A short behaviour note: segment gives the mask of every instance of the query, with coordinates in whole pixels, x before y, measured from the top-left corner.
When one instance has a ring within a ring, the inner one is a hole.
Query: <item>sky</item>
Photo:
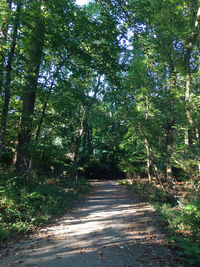
[[[90,0],[76,0],[76,4],[81,5],[87,4],[89,1]]]

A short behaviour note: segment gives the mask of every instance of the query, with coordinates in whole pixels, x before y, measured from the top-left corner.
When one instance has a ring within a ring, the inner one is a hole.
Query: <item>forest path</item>
[[[181,266],[177,260],[175,254],[166,247],[166,243],[165,235],[162,229],[156,221],[156,215],[152,207],[142,201],[137,197],[121,186],[112,181],[93,182],[94,189],[91,195],[85,200],[72,210],[68,212],[60,218],[56,220],[54,224],[41,230],[33,236],[22,240],[18,243],[12,245],[4,252],[5,256],[0,259],[0,266],[19,266],[78,267],[93,267],[100,266],[104,267],[141,266]]]

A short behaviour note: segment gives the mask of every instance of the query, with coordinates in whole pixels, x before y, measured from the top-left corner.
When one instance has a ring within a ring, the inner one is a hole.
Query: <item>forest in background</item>
[[[80,178],[115,179],[127,177],[132,185],[137,181],[137,190],[151,192],[157,196],[157,201],[169,202],[170,207],[165,205],[162,211],[168,217],[176,232],[184,232],[184,237],[179,238],[180,243],[185,245],[185,236],[189,237],[184,256],[190,258],[191,264],[199,258],[200,195],[199,191],[200,177],[200,36],[200,0],[128,0],[97,0],[81,7],[71,0],[1,0],[0,5],[0,172],[1,177],[0,186],[0,228],[1,240],[5,239],[9,232],[18,232],[26,230],[28,225],[41,222],[36,212],[39,208],[44,213],[41,203],[46,203],[44,221],[48,220],[58,209],[60,193],[65,200],[65,193],[72,194],[72,199],[80,193],[88,191],[88,185]],[[166,200],[165,194],[169,194],[171,200]],[[53,210],[49,211],[49,205]]]

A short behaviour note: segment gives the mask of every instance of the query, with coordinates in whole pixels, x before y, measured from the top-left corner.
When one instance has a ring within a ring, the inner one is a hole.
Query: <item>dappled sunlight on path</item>
[[[181,266],[175,258],[175,254],[166,247],[166,243],[165,236],[155,219],[155,213],[151,207],[145,203],[141,203],[137,197],[131,194],[124,188],[110,181],[93,183],[94,189],[92,194],[84,201],[71,211],[67,213],[61,218],[57,219],[54,224],[42,230],[36,235],[10,247],[8,255],[2,258],[3,266],[17,265],[18,266],[75,266],[103,266],[107,267],[130,266]]]

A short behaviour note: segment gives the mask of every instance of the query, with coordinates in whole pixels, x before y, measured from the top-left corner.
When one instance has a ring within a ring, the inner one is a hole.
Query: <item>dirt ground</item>
[[[81,203],[58,219],[51,225],[42,229],[29,238],[25,238],[1,251],[0,266],[22,266],[73,267],[96,267],[100,266],[105,267],[158,266],[183,266],[177,259],[176,254],[168,248],[164,229],[161,227],[156,219],[156,214],[153,209],[147,203],[141,202],[137,195],[128,192],[125,188],[118,185],[112,181],[105,181],[101,182],[93,182],[94,189],[92,194]]]

